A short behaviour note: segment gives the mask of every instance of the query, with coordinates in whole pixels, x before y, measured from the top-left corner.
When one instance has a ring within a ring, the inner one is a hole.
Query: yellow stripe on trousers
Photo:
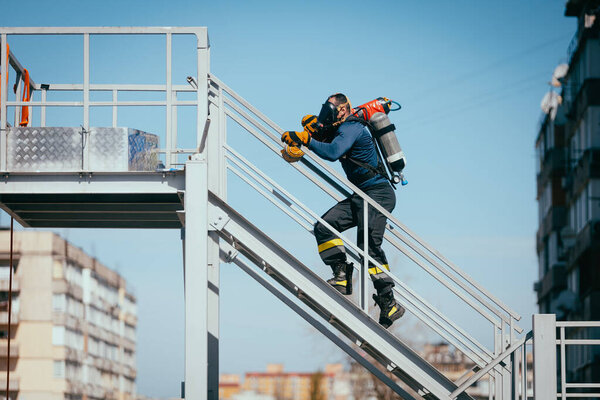
[[[318,249],[319,253],[336,246],[342,246],[344,245],[342,240],[337,238],[323,243],[318,246]]]
[[[376,267],[371,267],[373,268],[369,268],[368,271],[370,275],[375,275],[383,272],[380,268]],[[383,267],[389,271],[389,266],[388,264],[384,264]]]

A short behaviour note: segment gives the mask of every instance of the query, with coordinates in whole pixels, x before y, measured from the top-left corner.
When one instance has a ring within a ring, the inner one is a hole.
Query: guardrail
[[[584,321],[557,321],[556,326],[559,330],[559,336],[555,343],[559,348],[560,372],[560,376],[559,385],[560,391],[556,396],[561,399],[574,398],[600,398],[600,382],[594,382],[570,381],[570,379],[583,379],[585,372],[581,369],[590,368],[590,364],[594,359],[594,354],[599,354],[591,346],[600,346],[600,322]],[[591,338],[595,333],[596,339]],[[567,330],[571,330],[570,334],[567,334]],[[569,369],[566,365],[571,364]],[[568,376],[570,371],[572,376]],[[593,389],[598,389],[594,391],[589,391]]]
[[[336,231],[300,200],[229,145],[223,144],[223,157],[226,161],[227,169],[277,207],[305,230],[312,234],[313,226],[317,221],[323,224],[342,239],[360,275],[360,287],[359,306],[368,312],[368,262],[383,270],[396,284],[395,290],[407,310],[443,338],[467,355],[480,369],[497,360],[487,373],[498,387],[502,381],[509,379],[510,369],[498,356],[505,353],[505,347],[515,346],[515,335],[523,331],[517,324],[520,316],[429,245],[389,213],[319,158],[304,148],[305,155],[301,161],[290,165],[334,200],[339,201],[352,192],[358,193],[366,204],[384,214],[389,219],[384,239],[401,253],[406,256],[487,320],[493,328],[494,349],[489,349],[476,340],[468,331],[452,321],[393,274],[368,255],[368,240],[364,240],[365,248],[360,248],[342,233]],[[257,139],[278,156],[282,146],[280,140],[282,129],[216,77],[210,74],[209,102],[218,108],[220,114],[218,118],[229,118]],[[503,338],[508,340],[506,346]]]
[[[90,110],[99,107],[112,107],[112,127],[117,127],[118,113],[119,107],[143,106],[154,107],[165,107],[165,148],[157,150],[164,155],[166,169],[177,163],[177,154],[197,153],[197,148],[183,149],[177,147],[177,107],[197,107],[199,116],[205,115],[206,104],[206,93],[202,90],[198,90],[206,81],[185,85],[174,85],[172,75],[173,35],[194,35],[197,39],[197,72],[199,77],[206,76],[208,72],[208,37],[206,28],[202,27],[0,27],[0,60],[10,60],[7,64],[0,61],[0,74],[3,78],[4,83],[8,82],[9,65],[16,75],[14,100],[9,100],[9,90],[6,84],[0,85],[0,166],[0,170],[7,171],[6,158],[7,144],[6,135],[8,124],[9,109],[14,107],[14,125],[18,127],[20,107],[40,108],[39,124],[33,126],[46,127],[47,108],[56,107],[73,107],[81,109],[81,126],[87,132],[90,127]],[[164,35],[166,45],[165,60],[165,84],[95,84],[90,82],[90,38],[94,35]],[[8,43],[11,35],[77,35],[82,37],[83,57],[83,83],[48,82],[40,83],[29,80],[31,91],[40,93],[40,100],[22,101],[20,94],[23,87],[24,68],[17,59],[12,49],[8,49],[4,44]],[[164,99],[156,101],[141,100],[129,101],[119,100],[120,92],[164,92]],[[82,92],[82,101],[47,101],[48,92],[65,92],[68,91]],[[112,94],[112,99],[107,101],[94,101],[89,98],[92,92],[107,92]],[[179,100],[178,93],[197,93],[197,98],[193,100]],[[200,137],[204,121],[196,123],[196,138]]]

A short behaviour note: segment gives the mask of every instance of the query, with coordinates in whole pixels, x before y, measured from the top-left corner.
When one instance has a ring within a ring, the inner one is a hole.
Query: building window
[[[52,344],[58,346],[64,346],[65,342],[65,327],[63,326],[54,326],[52,329]]]
[[[53,311],[64,312],[66,309],[66,298],[65,294],[54,294],[52,299]]]
[[[65,378],[65,362],[63,361],[54,361],[53,364],[53,374],[54,378]]]
[[[568,274],[567,279],[567,285],[569,290],[576,294],[580,293],[579,292],[579,267],[577,266],[571,270]]]
[[[570,225],[574,232],[579,233],[587,224],[592,218],[592,216],[596,208],[592,202],[593,198],[590,194],[592,193],[591,184],[588,184],[576,198],[569,209],[569,219]]]

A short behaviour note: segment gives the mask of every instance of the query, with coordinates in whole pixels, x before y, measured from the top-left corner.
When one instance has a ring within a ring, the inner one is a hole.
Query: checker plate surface
[[[84,157],[88,157],[89,171],[105,172],[154,171],[158,163],[158,155],[155,150],[158,146],[158,136],[134,129],[122,127],[115,128],[97,127],[90,128],[89,133],[82,133],[82,127],[19,127],[10,129],[7,138],[7,170],[14,172],[76,172],[82,170]]]

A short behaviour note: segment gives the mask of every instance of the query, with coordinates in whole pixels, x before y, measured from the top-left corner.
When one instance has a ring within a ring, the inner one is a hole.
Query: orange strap
[[[29,102],[31,98],[30,83],[30,79],[28,70],[24,69],[23,75],[24,89],[23,87],[22,100],[24,102]],[[27,126],[29,122],[29,106],[22,106],[21,113],[21,117],[20,126]]]

